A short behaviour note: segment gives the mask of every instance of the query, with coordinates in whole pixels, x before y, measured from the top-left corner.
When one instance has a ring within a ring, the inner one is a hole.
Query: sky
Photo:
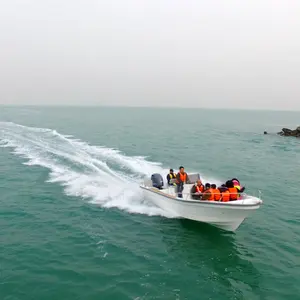
[[[152,0],[63,0],[1,0],[0,8],[0,104],[13,105],[91,105],[193,107],[300,110],[300,0],[294,0]]]

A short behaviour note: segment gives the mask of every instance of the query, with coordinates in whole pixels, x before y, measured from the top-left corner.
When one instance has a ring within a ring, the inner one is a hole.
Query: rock
[[[265,136],[267,133],[268,135],[267,131],[264,131]]]
[[[287,128],[283,128],[282,131],[285,135],[290,135],[292,132],[292,130]]]
[[[300,126],[299,126],[294,130],[292,130],[288,128],[282,128],[282,131],[277,133],[278,135],[283,136],[288,136],[299,137],[300,139]]]

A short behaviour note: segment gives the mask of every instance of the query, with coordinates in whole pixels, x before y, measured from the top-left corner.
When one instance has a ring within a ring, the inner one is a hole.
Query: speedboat
[[[153,174],[150,178],[146,178],[140,186],[144,193],[145,198],[149,200],[158,207],[179,217],[196,221],[207,223],[227,231],[235,231],[247,217],[260,207],[263,201],[259,198],[242,193],[240,199],[233,201],[225,202],[201,200],[194,200],[190,193],[193,183],[194,185],[201,176],[198,174],[189,174],[190,183],[184,185],[184,189],[182,193],[182,198],[178,197],[175,186],[165,186],[161,174]]]

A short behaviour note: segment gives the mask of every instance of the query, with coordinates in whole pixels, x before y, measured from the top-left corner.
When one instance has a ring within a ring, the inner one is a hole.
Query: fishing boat
[[[242,194],[240,199],[233,201],[226,202],[218,201],[212,201],[194,200],[189,192],[193,184],[195,184],[200,177],[200,174],[189,174],[190,183],[184,185],[184,190],[182,194],[182,198],[178,197],[175,186],[167,186],[164,184],[162,176],[159,174],[153,174],[150,178],[146,178],[140,186],[144,193],[145,198],[160,208],[173,214],[181,218],[207,223],[227,231],[236,231],[243,221],[262,205],[263,201],[258,197],[251,196],[244,193]]]

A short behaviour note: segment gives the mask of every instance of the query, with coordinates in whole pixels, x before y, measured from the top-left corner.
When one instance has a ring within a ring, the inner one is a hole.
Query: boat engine
[[[152,174],[151,178],[152,184],[152,186],[158,188],[158,189],[162,189],[164,185],[163,179],[161,175],[157,173],[153,174]]]

